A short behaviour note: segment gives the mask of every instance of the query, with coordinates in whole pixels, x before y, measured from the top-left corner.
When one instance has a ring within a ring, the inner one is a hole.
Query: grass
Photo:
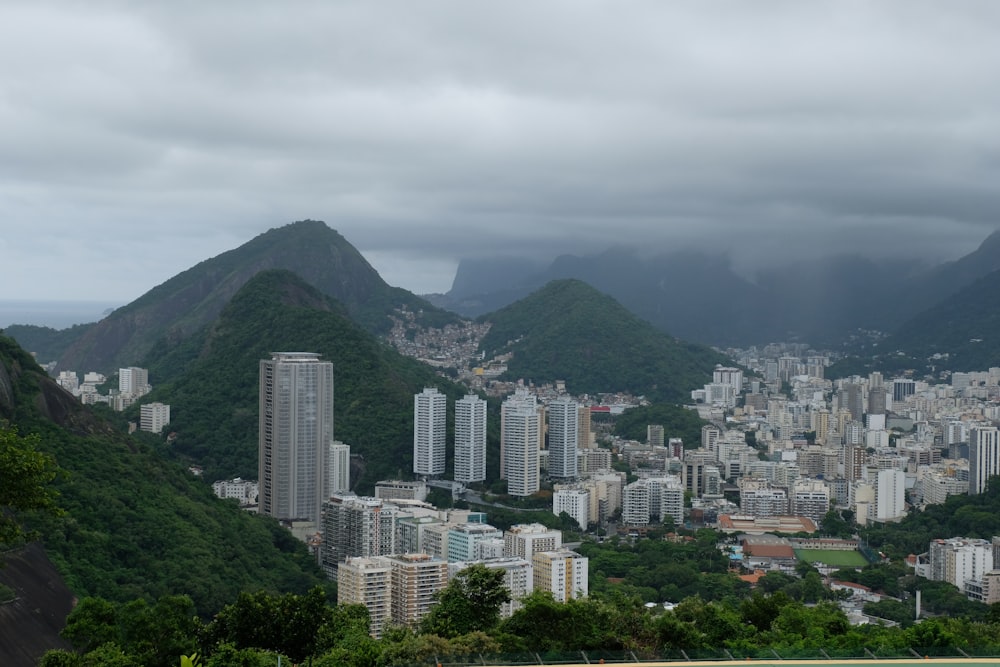
[[[829,550],[796,549],[795,554],[798,559],[813,564],[818,562],[835,567],[863,567],[869,563],[860,552],[855,551]]]

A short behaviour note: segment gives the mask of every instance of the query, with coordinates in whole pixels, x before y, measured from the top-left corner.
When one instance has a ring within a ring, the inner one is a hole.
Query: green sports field
[[[798,559],[810,563],[820,562],[835,567],[862,567],[868,564],[867,560],[858,551],[828,550],[796,549],[795,554]]]

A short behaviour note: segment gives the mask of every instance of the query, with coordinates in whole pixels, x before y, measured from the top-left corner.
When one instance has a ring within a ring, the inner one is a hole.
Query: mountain
[[[305,220],[267,231],[239,247],[202,262],[159,285],[128,305],[118,309],[82,334],[59,358],[59,369],[94,370],[110,373],[122,366],[138,364],[161,338],[171,345],[179,343],[214,320],[230,300],[248,280],[262,270],[285,269],[294,271],[310,284],[343,304],[350,315],[371,332],[387,331],[391,325],[389,315],[394,309],[404,307],[419,314],[421,323],[440,327],[457,319],[453,314],[440,310],[405,290],[389,286],[352,245],[323,222]]]
[[[66,351],[70,347],[84,335],[88,329],[96,325],[96,323],[74,325],[64,329],[56,329],[44,326],[15,324],[7,327],[3,330],[4,334],[16,340],[20,346],[34,355],[40,362],[45,363],[59,359]]]
[[[645,395],[651,399],[678,402],[689,400],[691,391],[709,382],[714,365],[730,363],[727,358],[702,345],[687,343],[667,335],[649,323],[637,317],[611,297],[578,280],[567,279],[552,282],[528,297],[479,319],[491,323],[491,329],[480,344],[488,356],[513,352],[506,376],[544,382],[561,379],[566,381],[567,390],[574,394],[624,391]]]
[[[65,516],[25,515],[26,524],[41,535],[44,548],[75,596],[98,596],[120,601],[174,594],[189,594],[202,615],[208,616],[233,600],[243,590],[305,591],[326,581],[304,545],[274,521],[242,511],[234,503],[214,497],[211,488],[159,453],[154,443],[160,439],[143,434],[127,435],[62,389],[10,337],[0,336],[0,424],[17,428],[18,437],[38,437],[37,449],[50,454],[65,473],[54,482]]]
[[[402,355],[355,323],[346,308],[289,271],[273,270],[258,273],[239,290],[214,323],[189,339],[189,343],[172,349],[159,349],[147,360],[151,375],[167,378],[147,398],[171,404],[171,430],[177,435],[171,446],[174,452],[203,466],[208,479],[236,476],[257,479],[259,361],[275,351],[314,351],[334,364],[334,437],[352,446],[352,453],[363,456],[363,469],[356,471],[355,486],[370,490],[380,478],[411,475],[413,395],[426,386],[436,386],[453,399],[465,395],[463,389],[436,375],[430,367]]]
[[[879,345],[887,353],[912,361],[910,367],[920,367],[927,364],[955,371],[985,370],[992,366],[1000,365],[1000,270],[990,273],[908,320]],[[931,359],[936,354],[947,355],[946,361]]]
[[[449,294],[435,296],[435,304],[473,318],[513,303],[552,280],[569,278],[581,280],[612,296],[631,311],[659,328],[685,339],[720,345],[758,344],[778,340],[803,340],[819,345],[838,345],[858,328],[893,331],[908,319],[992,271],[1000,269],[1000,231],[987,238],[977,250],[957,260],[930,268],[922,261],[910,259],[873,259],[858,255],[839,255],[812,260],[772,262],[749,280],[735,271],[728,256],[694,251],[674,251],[652,255],[625,248],[614,248],[589,256],[562,255],[554,259],[547,267],[531,272],[530,264],[505,261],[462,261]]]

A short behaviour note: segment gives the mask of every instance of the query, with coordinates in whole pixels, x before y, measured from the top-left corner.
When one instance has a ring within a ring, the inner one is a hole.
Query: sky
[[[653,251],[699,247],[726,254],[741,268],[843,252],[944,261],[971,251],[1000,224],[1000,3],[962,1],[681,1],[349,2],[163,1],[19,2],[0,3],[0,299],[128,302],[198,262],[240,245],[268,229],[306,218],[323,220],[359,249],[388,282],[420,293],[448,291],[459,259],[498,255],[548,258],[621,244]]]

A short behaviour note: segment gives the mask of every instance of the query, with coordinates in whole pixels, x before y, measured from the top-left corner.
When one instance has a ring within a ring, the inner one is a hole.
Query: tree
[[[487,632],[495,628],[499,622],[501,606],[510,600],[510,594],[504,582],[505,570],[491,569],[482,564],[474,564],[459,572],[438,595],[438,602],[422,622],[422,631],[450,638],[478,631]]]
[[[24,539],[32,537],[31,533],[25,531],[17,519],[16,513],[27,510],[40,510],[56,514],[60,513],[56,503],[58,494],[50,485],[59,472],[54,460],[50,455],[36,450],[40,439],[37,435],[20,437],[15,427],[0,422],[0,544],[15,544]]]

